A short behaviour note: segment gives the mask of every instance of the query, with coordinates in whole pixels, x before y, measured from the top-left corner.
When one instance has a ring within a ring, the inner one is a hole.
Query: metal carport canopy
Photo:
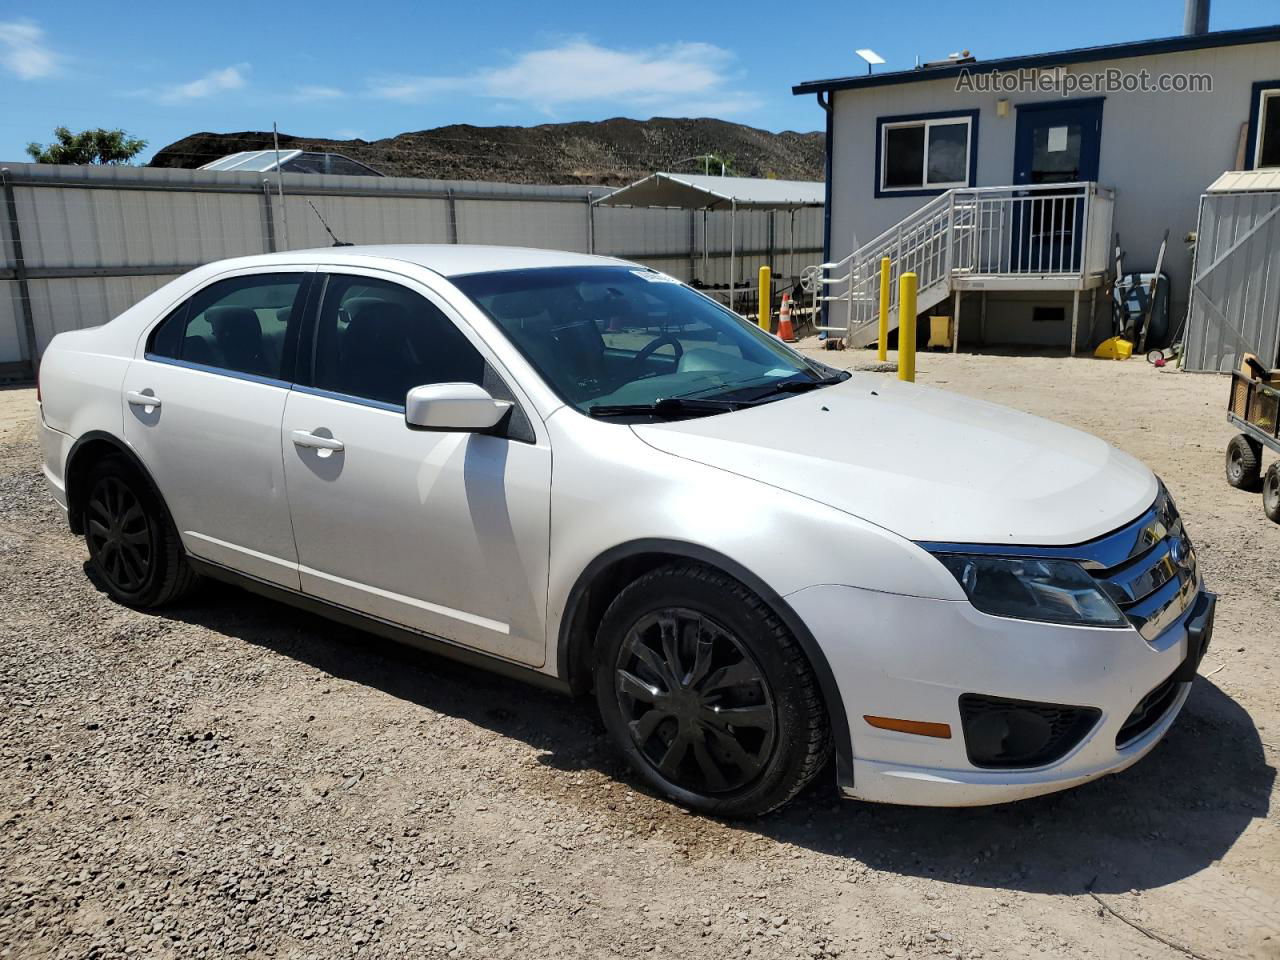
[[[823,182],[795,181],[740,177],[726,177],[658,172],[594,201],[598,204],[613,206],[660,207],[700,210],[736,209],[745,210],[793,210],[804,207],[819,207],[824,205],[825,186]]]
[[[703,211],[703,272],[706,277],[708,259],[706,219],[707,211],[726,210],[730,212],[730,277],[728,303],[732,310],[736,285],[736,214],[738,210],[764,211],[789,210],[792,214],[792,234],[794,238],[794,211],[801,208],[824,206],[826,183],[818,182],[655,172],[651,175],[596,200],[596,205],[675,208]]]

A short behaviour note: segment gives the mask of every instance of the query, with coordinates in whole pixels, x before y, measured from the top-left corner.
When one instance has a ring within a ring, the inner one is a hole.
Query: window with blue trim
[[[1280,83],[1271,87],[1262,86],[1257,90],[1256,117],[1257,115],[1253,148],[1253,165],[1255,169],[1261,168],[1280,167]]]
[[[940,192],[949,188],[971,186],[974,178],[977,110],[960,113],[919,115],[910,117],[882,117],[877,122],[877,194]]]

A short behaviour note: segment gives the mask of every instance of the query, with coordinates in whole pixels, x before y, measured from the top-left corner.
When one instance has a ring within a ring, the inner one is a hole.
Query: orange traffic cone
[[[798,342],[791,319],[791,306],[789,293],[784,293],[782,299],[780,308],[778,337],[785,342]]]

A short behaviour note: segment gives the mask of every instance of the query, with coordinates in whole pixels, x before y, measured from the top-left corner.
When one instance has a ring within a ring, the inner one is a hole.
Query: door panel
[[[1014,184],[1045,184],[1096,181],[1098,174],[1102,109],[1101,98],[1044,106],[1036,104],[1019,106],[1015,139]],[[1023,272],[1077,272],[1084,228],[1084,200],[1067,199],[1049,189],[1025,194],[1020,217],[1014,225],[1013,263]]]
[[[221,278],[199,290],[150,331],[143,355],[130,364],[123,387],[125,438],[151,472],[190,554],[283,586],[298,589],[297,557],[287,502],[279,431],[292,372],[293,334],[307,294],[311,268],[295,268],[289,272],[255,270]]]
[[[432,383],[470,381],[519,404],[482,350],[484,346],[435,292],[404,277],[354,269],[329,274],[300,354],[310,358],[286,404],[282,428],[285,474],[303,590],[320,598],[507,659],[540,667],[545,660],[545,624],[550,511],[551,451],[517,405],[511,415],[509,440],[506,436],[413,430],[405,423],[403,401],[409,388]]]
[[[162,404],[157,408],[125,401],[125,437],[150,471],[191,554],[293,589],[298,589],[297,558],[286,497],[279,431],[288,392],[287,385],[250,381],[175,363],[143,358],[132,362],[126,374],[124,391],[157,397]]]
[[[385,409],[296,388],[289,395],[283,424],[285,471],[301,569],[301,589],[320,598],[471,647],[538,667],[544,662],[551,459],[548,447],[477,434],[418,431],[406,426],[402,410]],[[294,430],[340,440],[342,451],[318,449],[294,443]]]

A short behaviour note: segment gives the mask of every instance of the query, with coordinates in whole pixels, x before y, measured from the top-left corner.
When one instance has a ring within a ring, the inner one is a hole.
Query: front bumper
[[[934,806],[961,806],[1000,803],[1062,790],[1128,767],[1149,752],[1168,730],[1182,706],[1212,631],[1214,596],[1202,590],[1177,620],[1149,642],[1135,629],[1106,629],[1025,622],[985,615],[966,602],[905,597],[837,585],[818,585],[801,590],[786,598],[811,631],[830,663],[846,709],[852,744],[851,782],[840,784],[846,796],[876,802]],[[1095,708],[1099,716],[1089,732],[1057,760],[1037,768],[987,769],[973,765],[967,754],[959,698],[965,694]],[[952,737],[944,739],[872,727],[867,716],[899,718],[949,724]],[[1120,733],[1140,702],[1163,686],[1168,692],[1138,732]]]

